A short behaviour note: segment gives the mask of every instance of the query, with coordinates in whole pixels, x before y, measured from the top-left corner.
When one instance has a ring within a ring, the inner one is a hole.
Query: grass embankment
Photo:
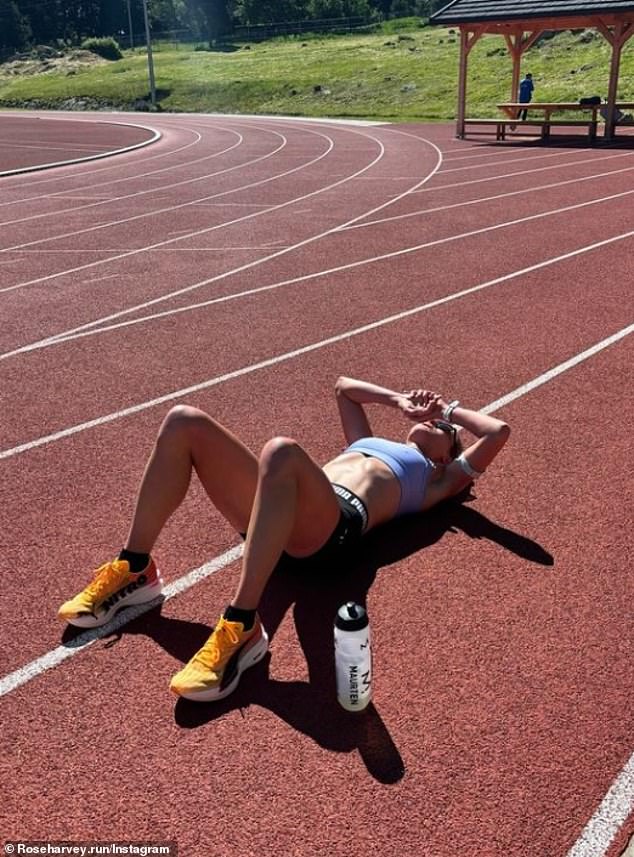
[[[236,45],[234,51],[218,52],[197,51],[182,45],[155,49],[155,74],[161,109],[170,111],[280,114],[319,117],[349,117],[403,121],[452,120],[455,115],[459,47],[458,31],[418,26],[413,21],[391,22],[378,34],[279,39],[259,44]],[[96,99],[105,106],[128,108],[148,95],[147,61],[144,51],[127,52],[122,60],[72,72],[50,71],[33,76],[3,77],[0,65],[0,106],[23,106],[30,100],[49,107],[62,106],[70,99]],[[578,100],[580,96],[606,95],[611,52],[604,38],[592,31],[577,33],[564,32],[535,46],[527,53],[521,70],[533,72],[536,100]],[[510,98],[511,61],[501,36],[486,36],[475,46],[469,58],[468,116],[496,115],[496,102]],[[621,66],[619,98],[634,101],[634,50],[631,43],[624,51]]]

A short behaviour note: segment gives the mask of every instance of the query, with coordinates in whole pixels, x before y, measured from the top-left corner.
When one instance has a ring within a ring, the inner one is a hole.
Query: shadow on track
[[[518,133],[516,138],[509,136],[503,141],[489,140],[479,140],[467,138],[474,149],[533,149],[537,148],[542,152],[559,149],[585,150],[602,152],[611,149],[621,149],[630,150],[634,149],[634,133],[623,133],[612,140],[608,140],[598,137],[593,144],[589,142],[587,136],[559,134],[551,135],[547,140],[543,140],[538,136],[534,137],[522,136]],[[630,130],[632,126],[627,126]]]
[[[311,568],[309,562],[281,562],[270,579],[258,611],[271,641],[291,606],[298,638],[308,666],[308,681],[278,681],[269,677],[270,654],[247,672],[235,692],[225,699],[214,703],[194,703],[179,698],[175,707],[175,721],[181,728],[197,728],[223,716],[231,711],[257,705],[267,709],[326,749],[337,752],[358,751],[372,777],[384,784],[394,784],[404,776],[404,762],[376,708],[372,703],[362,714],[351,714],[343,710],[336,701],[332,626],[336,610],[344,601],[353,600],[363,604],[380,568],[389,566],[435,543],[447,533],[460,531],[475,539],[487,539],[531,562],[549,566],[554,564],[553,557],[536,542],[494,523],[473,509],[455,500],[439,506],[420,516],[402,518],[371,532],[364,540],[359,554],[342,567],[327,570]],[[114,632],[107,645],[115,645],[123,633],[147,635],[178,660],[185,663],[209,636],[210,629],[202,624],[164,616],[159,605]],[[106,637],[113,632],[105,626],[99,635]],[[73,645],[72,631],[68,633],[67,645]]]

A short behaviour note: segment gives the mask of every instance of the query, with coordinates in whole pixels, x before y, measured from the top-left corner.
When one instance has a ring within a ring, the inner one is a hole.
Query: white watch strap
[[[474,469],[470,464],[466,458],[464,453],[461,453],[456,459],[464,473],[470,478],[474,480],[483,474],[482,473]]]
[[[451,422],[451,418],[454,410],[459,404],[459,400],[454,400],[447,405],[442,414],[442,418],[447,422]]]

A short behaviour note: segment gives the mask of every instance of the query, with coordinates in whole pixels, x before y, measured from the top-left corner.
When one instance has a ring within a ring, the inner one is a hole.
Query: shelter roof
[[[454,0],[430,17],[430,23],[443,25],[526,20],[560,17],[565,18],[573,18],[630,12],[634,12],[634,2],[630,0]]]

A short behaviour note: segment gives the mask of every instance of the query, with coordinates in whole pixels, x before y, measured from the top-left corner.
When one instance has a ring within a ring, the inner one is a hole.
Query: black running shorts
[[[306,557],[298,558],[290,556],[284,552],[282,558],[283,563],[308,563],[312,566],[331,563],[342,558],[358,545],[367,527],[368,519],[367,509],[363,501],[356,495],[343,486],[332,483],[340,508],[340,515],[338,523],[325,544],[314,553]],[[246,538],[245,534],[241,533],[242,538]]]

